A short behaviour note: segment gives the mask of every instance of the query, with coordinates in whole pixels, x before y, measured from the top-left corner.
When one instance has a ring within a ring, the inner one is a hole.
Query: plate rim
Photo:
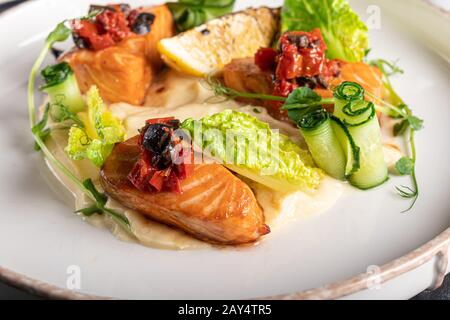
[[[368,289],[368,285],[376,276],[377,284],[383,284],[400,276],[408,272],[416,269],[429,262],[434,258],[440,259],[439,267],[433,285],[435,289],[439,288],[442,284],[446,274],[450,274],[447,270],[450,247],[450,226],[439,235],[420,247],[404,255],[381,266],[379,272],[375,275],[370,272],[362,273],[352,277],[323,286],[298,292],[257,298],[263,300],[311,300],[338,299]],[[35,279],[0,266],[0,281],[44,298],[57,299],[84,300],[105,300],[120,299],[117,297],[110,297],[98,295],[94,295],[63,288]]]
[[[440,287],[446,275],[450,274],[450,270],[447,272],[449,262],[450,240],[450,227],[434,238],[418,248],[411,251],[381,266],[377,275],[376,273],[378,284],[383,284],[400,276],[411,271],[415,270],[436,258],[440,260],[439,266],[436,270],[435,278],[432,286],[436,289]],[[3,267],[0,264],[0,281],[12,286],[43,298],[56,299],[81,300],[105,300],[120,299],[117,297],[112,297],[90,294],[64,288],[39,280]],[[259,298],[256,299],[281,300],[330,299],[338,299],[368,289],[368,284],[375,275],[371,272],[367,272],[322,286],[297,292]],[[30,0],[19,4],[1,13],[0,18],[13,14],[25,7],[41,0]],[[438,6],[429,0],[420,0],[444,16],[450,19],[450,12]]]

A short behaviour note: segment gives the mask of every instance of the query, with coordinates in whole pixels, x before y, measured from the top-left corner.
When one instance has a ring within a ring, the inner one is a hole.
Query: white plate
[[[360,298],[409,298],[431,284],[434,273],[434,254],[448,251],[450,218],[449,179],[450,147],[449,64],[401,25],[408,23],[408,16],[421,15],[423,25],[442,25],[445,29],[432,29],[428,43],[448,59],[450,52],[447,42],[450,30],[448,21],[415,1],[395,1],[395,7],[391,7],[392,1],[369,1],[382,5],[381,30],[371,30],[372,56],[394,60],[398,59],[406,74],[395,80],[395,86],[419,116],[425,119],[425,129],[418,134],[418,176],[421,188],[421,195],[414,209],[406,214],[400,212],[409,204],[394,193],[394,185],[410,182],[406,179],[394,178],[381,188],[366,192],[356,192],[341,199],[333,209],[323,214],[299,221],[267,237],[259,246],[245,249],[211,249],[179,252],[151,249],[118,241],[109,232],[92,227],[73,214],[71,208],[62,203],[41,175],[42,159],[32,149],[32,140],[28,127],[26,107],[26,81],[29,69],[46,35],[56,23],[66,18],[80,16],[86,12],[89,2],[101,3],[110,1],[80,1],[42,0],[29,2],[0,16],[0,145],[2,149],[0,162],[0,275],[7,280],[57,296],[72,296],[66,291],[57,291],[41,282],[64,289],[68,282],[68,266],[78,266],[81,271],[81,293],[107,297],[176,299],[197,298],[241,298],[262,297],[299,292],[347,279],[368,271],[379,270],[382,280],[390,279],[393,264],[400,273],[414,268],[419,259],[425,257],[428,262],[421,267],[387,282],[378,290],[365,290],[350,296]],[[318,295],[300,295],[295,297],[334,297],[360,290],[363,276],[332,287],[337,290],[320,289],[310,292]],[[416,249],[448,229],[439,239],[421,252],[381,269],[377,268]],[[238,1],[238,7],[263,4],[278,5],[280,1]],[[356,9],[367,20],[367,1],[353,1]],[[148,1],[128,1],[133,4],[152,3]],[[405,19],[393,20],[390,12]],[[416,29],[426,30],[420,23]],[[27,279],[15,273],[26,275]]]

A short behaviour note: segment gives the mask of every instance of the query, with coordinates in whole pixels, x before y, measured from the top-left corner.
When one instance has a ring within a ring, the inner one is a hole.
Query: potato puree
[[[204,116],[213,114],[226,109],[234,109],[251,114],[268,123],[274,128],[289,136],[296,142],[301,144],[298,130],[285,123],[280,122],[270,117],[263,108],[239,105],[238,103],[215,97],[199,79],[178,74],[174,71],[169,71],[164,82],[156,85],[147,99],[145,107],[128,105],[123,103],[111,105],[110,109],[112,113],[123,121],[129,138],[136,135],[147,119],[160,117],[173,116],[182,121],[189,117],[199,119]],[[267,224],[271,227],[272,232],[276,232],[279,226],[304,216],[320,213],[332,207],[347,188],[345,184],[326,176],[317,192],[313,194],[307,194],[303,192],[297,192],[289,194],[282,194],[255,183],[249,182],[264,212]],[[125,215],[130,221],[134,236],[130,236],[112,221],[109,217],[98,215],[84,219],[97,226],[109,228],[119,239],[129,241],[136,241],[146,246],[158,248],[173,249],[194,249],[208,247],[207,243],[197,240],[181,231],[150,220],[138,213],[125,207],[110,199],[108,206],[113,209]],[[54,132],[49,140],[48,145],[57,158],[64,163],[83,180],[89,177],[98,182],[99,170],[87,161],[70,161],[65,154],[64,149],[67,142],[67,134],[63,132]],[[88,204],[88,200],[77,189],[72,183],[59,174],[55,168],[50,167],[52,171],[70,192],[75,199],[76,208],[85,208]]]

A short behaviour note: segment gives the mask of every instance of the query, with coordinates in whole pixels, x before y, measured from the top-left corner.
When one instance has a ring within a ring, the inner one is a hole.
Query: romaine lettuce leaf
[[[329,59],[340,59],[351,62],[358,62],[363,60],[368,46],[368,28],[351,8],[347,0],[285,0],[282,12],[282,31],[310,31],[316,28],[320,29],[323,35],[328,48],[327,55]]]
[[[125,135],[125,131],[120,121],[113,116],[106,108],[97,88],[93,85],[87,93],[87,99],[88,111],[79,114],[79,117],[84,124],[84,128],[75,125],[70,129],[68,143],[66,151],[70,158],[74,160],[90,159],[97,167],[101,167],[111,152],[115,144],[124,141]]]
[[[198,120],[188,119],[180,126],[189,132],[195,144],[202,147],[202,151],[222,161],[223,165],[239,174],[276,190],[284,192],[288,191],[316,189],[320,183],[322,176],[321,170],[313,167],[313,162],[309,153],[302,149],[287,137],[270,129],[269,125],[250,115],[232,110],[226,110],[220,113]]]
[[[69,132],[68,146],[66,147],[66,151],[72,160],[82,160],[86,158],[88,145],[89,146],[92,141],[86,133],[86,131],[81,128],[77,126],[72,126]]]

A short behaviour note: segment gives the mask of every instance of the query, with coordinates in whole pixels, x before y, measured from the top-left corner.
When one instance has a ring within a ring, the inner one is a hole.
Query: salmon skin
[[[123,40],[117,44],[102,50],[96,51],[85,49],[76,49],[61,58],[69,63],[75,74],[80,88],[83,93],[87,92],[92,85],[96,85],[99,89],[101,95],[108,103],[124,102],[139,106],[144,102],[146,93],[156,74],[163,67],[163,62],[156,48],[157,43],[164,38],[171,37],[176,33],[172,14],[166,5],[144,8],[142,12],[152,13],[155,17],[150,32],[144,35],[136,35]]]
[[[264,222],[264,215],[251,189],[242,181],[221,165],[215,164],[206,164],[196,165],[192,174],[186,179],[182,181],[182,194],[166,192],[154,193],[142,192],[135,188],[128,179],[129,174],[140,155],[140,149],[138,145],[138,136],[116,146],[101,171],[101,184],[108,195],[130,209],[136,210],[151,219],[180,229],[198,239],[217,244],[234,245],[255,242],[262,236],[270,232],[269,228]]]

